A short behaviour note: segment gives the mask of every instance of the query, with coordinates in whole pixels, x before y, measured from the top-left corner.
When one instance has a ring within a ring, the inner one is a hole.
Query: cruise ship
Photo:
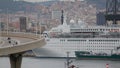
[[[80,19],[79,18],[78,22],[74,22],[74,20],[70,20],[70,21],[69,25],[66,21],[66,18],[64,18],[63,24],[59,25],[60,26],[55,27],[48,31],[44,31],[43,34],[43,35],[45,38],[47,44],[43,47],[41,48],[37,48],[33,50],[32,49],[33,53],[37,56],[35,57],[67,57],[68,53],[69,55],[69,57],[75,57],[75,51],[88,51],[93,53],[94,54],[99,54],[97,53],[102,54],[102,53],[105,54],[110,55],[114,53],[118,53],[118,54],[120,53],[119,50],[116,51],[117,48],[120,47],[120,27],[118,26],[91,26],[87,24],[83,21]]]

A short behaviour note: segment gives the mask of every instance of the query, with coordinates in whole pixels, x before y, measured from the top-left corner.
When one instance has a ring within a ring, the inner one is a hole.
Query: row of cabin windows
[[[118,40],[89,40],[90,42],[115,42],[115,43],[120,41]],[[66,41],[71,41],[69,42],[74,41],[79,41],[86,42],[86,40],[68,40]],[[59,40],[64,42],[66,40],[61,40]],[[48,41],[50,40],[45,40]],[[92,44],[93,43],[91,43],[91,44]]]
[[[120,42],[115,43],[117,42],[90,42],[86,43],[84,42],[80,42],[78,43],[87,44],[107,44],[105,45],[112,44],[118,44]],[[79,44],[75,42],[73,42],[75,43],[71,42],[74,44]],[[61,43],[62,43],[62,42],[61,41]],[[64,45],[64,42],[63,43]]]
[[[66,40],[69,41],[87,41],[85,40]]]
[[[83,49],[86,50],[112,50],[110,49]]]
[[[66,43],[66,44],[70,45],[68,44],[76,45],[74,46],[79,45],[88,45],[86,44],[95,45],[107,45],[105,46],[110,45],[119,45],[119,43],[114,43],[116,42],[112,43],[113,42],[107,43],[103,43],[105,42],[101,43],[97,42],[99,43]],[[64,42],[60,42],[59,44],[64,45],[65,44]],[[52,43],[54,44],[58,44],[58,42],[56,43]]]
[[[102,45],[106,45],[107,46],[107,45],[119,45],[119,43],[116,43],[114,42],[114,43],[63,43],[61,42],[59,44],[64,45],[64,44],[68,44],[69,45],[69,44],[72,44],[72,45],[86,45],[89,44],[92,45],[93,44],[93,45],[97,45],[97,44],[101,45],[102,44]],[[55,43],[53,42],[53,43],[50,43],[50,44],[58,44],[58,42]],[[49,44],[49,43],[48,44]]]
[[[119,42],[119,40],[90,40],[88,41],[93,41],[91,42],[96,41],[103,42],[103,41],[107,42],[105,41],[112,42]]]
[[[118,41],[112,42],[108,41],[110,42],[87,42],[90,44],[107,44],[111,43],[112,44],[118,42],[116,43],[120,43]],[[65,42],[65,40],[60,40],[61,42]],[[75,42],[85,42],[83,41],[78,41],[78,40]],[[71,42],[73,41],[68,41]]]
[[[97,42],[95,41],[100,42],[105,42],[103,41],[108,42],[119,42],[119,40],[88,40],[92,42]],[[66,40],[69,41],[88,41],[86,40]]]
[[[106,31],[104,30],[109,31],[119,31],[119,29],[70,29],[72,30],[70,31],[74,30],[73,31],[77,30],[82,31]]]
[[[97,50],[95,51],[106,50],[110,50],[111,52],[112,49],[76,49],[78,50],[83,50],[81,51],[86,50],[90,51]],[[77,50],[75,49],[64,49],[67,50],[74,50],[72,51]]]
[[[79,46],[82,47],[109,47],[107,46]],[[108,46],[111,47],[116,47],[114,46]]]
[[[107,45],[110,44],[108,45],[113,44],[115,45],[119,43],[113,42],[115,43],[109,42],[111,43],[107,43],[101,42],[103,43],[97,42],[99,43],[71,43],[73,44],[77,45],[75,44],[82,44],[80,45],[85,44],[103,44]],[[61,42],[61,44],[65,44],[63,43]]]

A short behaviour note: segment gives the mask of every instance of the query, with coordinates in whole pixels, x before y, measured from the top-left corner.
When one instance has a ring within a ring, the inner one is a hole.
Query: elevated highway
[[[29,50],[33,50],[32,49],[44,46],[46,44],[44,38],[42,36],[34,34],[28,33],[14,32],[8,32],[10,33],[6,32],[0,32],[1,37],[0,40],[1,38],[0,49],[0,55],[9,55],[11,66],[11,68],[21,68],[22,56],[23,53]],[[10,38],[10,40],[7,39]],[[17,43],[17,44],[14,43],[18,42]],[[8,42],[11,41],[10,43]]]

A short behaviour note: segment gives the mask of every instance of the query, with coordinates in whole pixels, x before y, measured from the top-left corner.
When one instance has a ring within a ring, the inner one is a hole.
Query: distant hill
[[[34,6],[38,4],[43,4],[41,5],[49,6],[55,2],[59,1],[58,0],[48,1],[46,2],[34,3],[22,1],[18,1],[8,0],[0,0],[0,12],[6,12],[6,10],[9,10],[9,12],[24,11],[26,11],[28,10],[25,9],[30,8],[28,11],[35,11],[34,10]],[[97,8],[101,9],[105,8],[105,0],[85,0],[88,1],[89,4],[94,4],[98,7]]]
[[[57,0],[56,1],[52,1],[40,2],[36,4],[46,5],[44,6],[49,6],[56,2],[59,2]]]
[[[100,9],[101,9],[105,8],[106,0],[85,0],[90,4],[94,4]],[[60,0],[55,0],[51,1],[41,2],[38,3],[46,6],[48,6],[54,3],[54,2],[58,2]]]
[[[106,0],[85,0],[90,4],[95,4],[98,9],[105,9],[106,4]]]
[[[85,0],[90,4],[95,4],[98,9],[105,9],[106,4],[106,0]],[[46,6],[48,6],[54,3],[54,2],[58,2],[60,0],[55,0],[51,1],[41,2],[38,3]]]
[[[5,11],[9,10],[9,12],[13,12],[21,10],[25,11],[26,7],[26,5],[31,5],[31,6],[35,4],[32,3],[23,1],[19,1],[7,0],[0,0],[0,8],[1,12],[7,12]]]

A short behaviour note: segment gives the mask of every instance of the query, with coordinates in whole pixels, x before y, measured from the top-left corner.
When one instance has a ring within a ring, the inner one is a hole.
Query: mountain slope
[[[27,10],[26,10],[29,6],[30,10],[28,10],[29,11],[34,11],[36,5],[40,4],[45,6],[49,6],[58,1],[47,1],[49,2],[45,1],[47,2],[34,3],[22,1],[18,1],[8,0],[0,0],[0,12],[6,12],[6,10],[9,10],[9,12],[24,11],[27,11]],[[90,4],[95,4],[96,5],[98,9],[102,9],[105,8],[105,0],[85,0]]]
[[[95,4],[98,9],[105,9],[106,4],[106,0],[85,0],[90,4]]]

